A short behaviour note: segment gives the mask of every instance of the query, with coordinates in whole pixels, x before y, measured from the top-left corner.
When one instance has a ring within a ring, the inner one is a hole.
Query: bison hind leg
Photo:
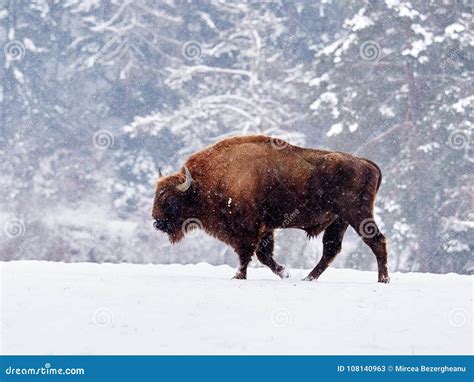
[[[323,254],[320,260],[316,266],[304,280],[307,281],[317,280],[322,273],[326,270],[340,251],[342,247],[342,240],[349,223],[338,217],[333,223],[326,228],[323,238]]]
[[[259,243],[256,253],[257,257],[261,263],[269,267],[272,271],[281,278],[288,278],[289,274],[284,267],[276,262],[273,257],[274,241],[274,235],[273,231],[266,233],[262,238]]]
[[[385,236],[381,233],[374,219],[371,209],[367,208],[365,209],[361,209],[360,213],[355,213],[347,217],[350,224],[366,245],[370,247],[376,258],[378,269],[378,282],[383,283],[389,283],[390,279],[388,271],[386,240]]]

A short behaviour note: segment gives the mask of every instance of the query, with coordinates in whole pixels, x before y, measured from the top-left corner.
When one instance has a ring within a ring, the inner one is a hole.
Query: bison
[[[240,265],[234,279],[246,279],[248,265],[254,253],[261,262],[282,278],[289,277],[284,267],[273,259],[274,229],[295,228],[304,230],[311,239],[323,231],[323,256],[304,280],[316,280],[327,268],[341,250],[342,239],[349,224],[371,249],[376,257],[378,268],[378,282],[389,283],[387,260],[386,240],[374,221],[374,203],[382,178],[380,169],[374,162],[345,153],[299,147],[275,138],[259,135],[227,138],[190,156],[181,171],[158,179],[152,212],[155,228],[168,234],[170,241],[174,243],[182,239],[190,226],[202,228],[209,234],[231,246],[238,254]]]

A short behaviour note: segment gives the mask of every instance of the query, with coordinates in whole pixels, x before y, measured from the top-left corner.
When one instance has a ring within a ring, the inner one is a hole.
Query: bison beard
[[[376,257],[378,268],[378,282],[389,283],[387,260],[386,240],[374,221],[373,212],[376,194],[381,183],[381,172],[376,164],[366,159],[339,152],[310,149],[294,146],[267,136],[245,136],[225,139],[191,156],[186,162],[181,172],[160,179],[157,184],[152,213],[155,228],[167,233],[173,243],[181,240],[190,228],[201,228],[211,235],[233,247],[240,259],[240,266],[234,278],[245,279],[248,265],[253,255],[280,277],[288,277],[284,268],[273,259],[274,230],[280,228],[298,228],[306,231],[309,237],[314,237],[324,231],[322,259],[304,280],[316,280],[330,264],[341,250],[342,239],[349,224],[371,249]]]

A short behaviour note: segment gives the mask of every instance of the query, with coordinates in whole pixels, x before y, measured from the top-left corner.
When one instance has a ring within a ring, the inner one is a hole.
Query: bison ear
[[[193,180],[190,172],[186,165],[184,165],[184,168],[186,177],[184,183],[177,185],[176,187],[179,191],[184,192],[188,190],[191,186]]]
[[[159,167],[158,170],[159,178],[162,178],[163,176],[161,169],[161,167]]]

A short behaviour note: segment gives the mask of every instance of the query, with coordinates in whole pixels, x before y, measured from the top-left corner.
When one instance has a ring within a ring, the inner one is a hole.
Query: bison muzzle
[[[323,232],[323,255],[318,263],[304,280],[316,280],[327,268],[341,250],[343,236],[349,224],[374,253],[378,267],[378,282],[389,283],[386,243],[384,235],[379,231],[373,215],[375,199],[381,180],[380,168],[369,160],[344,153],[298,147],[268,136],[244,136],[225,139],[189,157],[181,171],[172,175],[160,178],[157,184],[152,213],[155,228],[166,233],[173,243],[181,240],[191,227],[204,229],[207,233],[228,244],[238,253],[240,266],[234,278],[246,279],[247,267],[253,255],[280,277],[288,277],[284,268],[273,259],[274,229],[295,228],[304,230],[310,238]],[[189,220],[200,223],[188,225]]]

